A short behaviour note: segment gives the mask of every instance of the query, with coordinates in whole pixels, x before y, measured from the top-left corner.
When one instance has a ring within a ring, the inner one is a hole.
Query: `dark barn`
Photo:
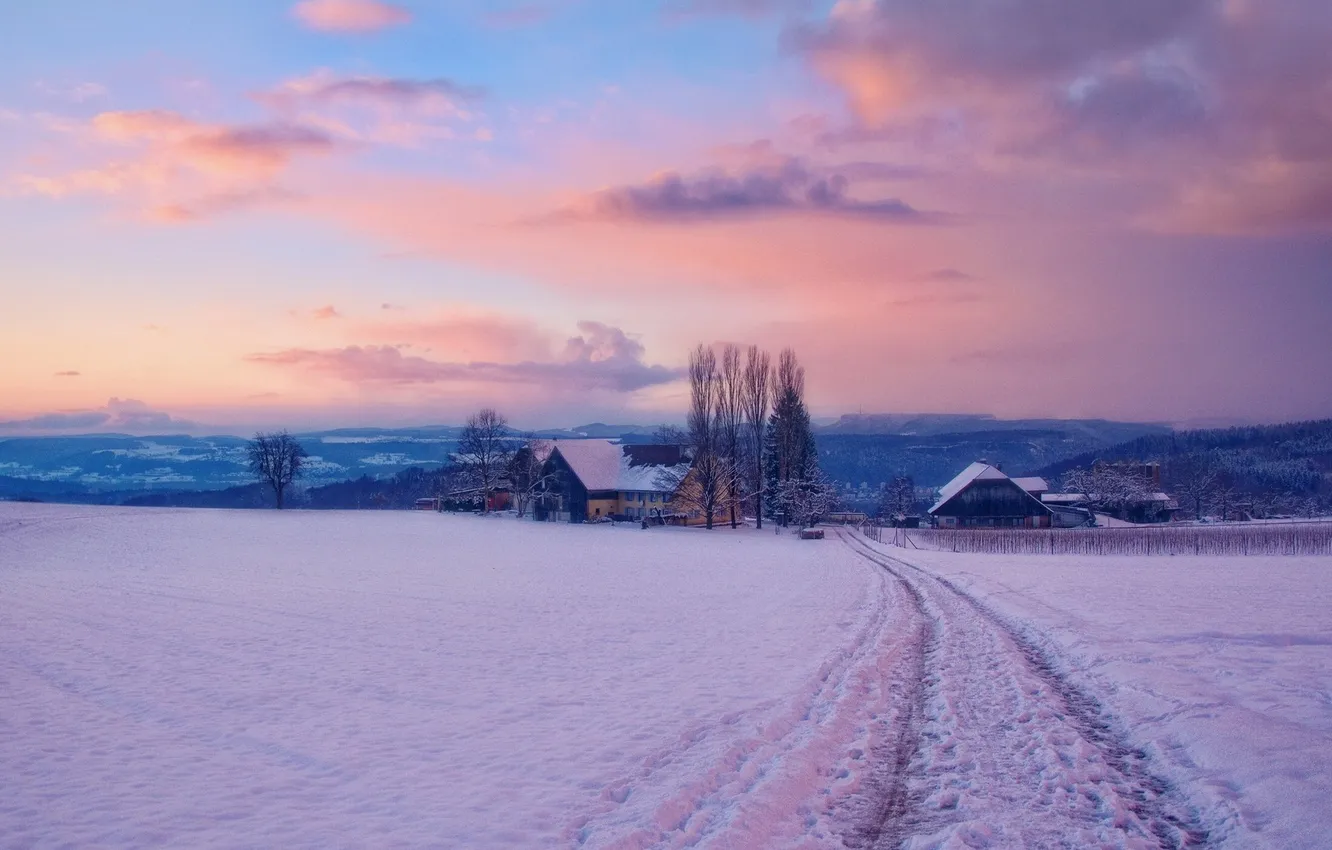
[[[929,512],[939,526],[946,528],[971,527],[1013,527],[1042,528],[1051,527],[1052,511],[1020,484],[997,468],[981,462],[972,464],[942,489],[939,499]]]

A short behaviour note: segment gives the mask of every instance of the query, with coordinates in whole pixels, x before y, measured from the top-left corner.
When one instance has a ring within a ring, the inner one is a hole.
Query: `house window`
[[[655,504],[658,500],[658,496],[655,492],[650,494],[650,501]]]
[[[640,504],[646,502],[646,493],[642,492],[638,492],[638,500]]]

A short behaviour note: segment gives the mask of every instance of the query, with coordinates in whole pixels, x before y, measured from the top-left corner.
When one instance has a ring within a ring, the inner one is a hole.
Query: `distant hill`
[[[178,435],[144,437],[110,434],[102,435],[11,438],[0,440],[0,496],[27,495],[43,496],[56,492],[95,494],[113,491],[216,490],[250,483],[245,454],[246,439],[234,436],[197,437]],[[345,429],[296,435],[308,452],[306,483],[317,486],[367,475],[380,478],[414,466],[439,466],[456,447],[457,427],[412,429]]]
[[[938,487],[947,482],[974,460],[982,460],[999,465],[1010,474],[1023,475],[1066,458],[1110,444],[1077,428],[1067,429],[1027,429],[917,435],[878,435],[817,432],[815,438],[823,470],[834,480],[857,487],[863,482],[873,489],[899,475],[911,476],[917,486]]]
[[[1314,498],[1325,504],[1332,500],[1332,419],[1282,424],[1179,431],[1166,435],[1146,436],[1064,458],[1042,467],[1038,472],[1049,480],[1057,480],[1070,469],[1089,465],[1098,459],[1155,461],[1163,464],[1163,484],[1169,493],[1172,471],[1193,459],[1205,456],[1215,459],[1232,486],[1247,494],[1286,494]]]
[[[984,415],[932,414],[846,415],[815,432],[824,472],[847,488],[871,490],[903,473],[923,487],[943,485],[970,462],[984,458],[1014,475],[1039,474],[1055,480],[1071,466],[1084,465],[1099,457],[1152,459],[1201,451],[1219,451],[1246,486],[1326,493],[1328,472],[1332,467],[1332,422],[1174,432],[1158,424],[1084,420],[1003,420]],[[244,462],[244,437],[136,436],[111,434],[0,439],[0,498],[36,498],[50,501],[227,506],[238,507],[259,504]],[[421,484],[416,476],[437,470],[456,449],[458,426],[434,426],[396,429],[356,428],[297,434],[312,457],[301,489],[311,489],[310,506],[349,507],[405,503]],[[596,437],[640,441],[649,439],[657,426],[593,423],[575,428],[536,431],[537,435],[565,439]]]
[[[1169,424],[1122,422],[1100,419],[1027,419],[1005,420],[986,414],[846,414],[831,424],[815,429],[821,434],[858,435],[907,435],[922,436],[1009,432],[1058,432],[1068,434],[1070,438],[1108,445],[1148,435],[1164,435],[1172,432]]]
[[[621,425],[599,423],[599,422],[574,427],[568,430],[570,434],[589,438],[614,439],[629,435],[647,437],[654,433],[658,426],[652,425],[625,424]]]

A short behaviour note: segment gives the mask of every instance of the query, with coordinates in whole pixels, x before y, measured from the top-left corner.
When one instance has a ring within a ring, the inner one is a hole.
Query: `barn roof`
[[[1034,491],[1048,491],[1050,487],[1047,481],[1040,477],[1016,477],[1011,479],[1024,490],[1030,493]]]
[[[965,469],[941,489],[939,499],[928,511],[932,513],[941,507],[973,482],[979,480],[995,480],[1009,478],[1002,471],[988,464],[980,462],[974,462]]]
[[[688,469],[688,463],[672,465],[657,463],[633,463],[633,458],[623,445],[600,439],[558,441],[554,446],[588,491],[644,491],[668,492],[671,488],[658,485],[657,479],[665,469],[682,473]]]

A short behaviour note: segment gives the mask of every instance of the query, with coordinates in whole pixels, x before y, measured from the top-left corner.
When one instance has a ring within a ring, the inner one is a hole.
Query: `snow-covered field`
[[[747,531],[548,525],[423,513],[212,512],[0,504],[0,846],[883,847],[1320,847],[1332,844],[1332,606],[1332,559],[1036,558],[909,552],[868,543],[846,531],[819,543]]]
[[[375,846],[510,847],[685,845],[703,837],[732,846],[784,846],[804,838],[835,845],[827,800],[853,790],[851,746],[865,747],[861,677],[874,670],[887,616],[878,575],[844,549],[770,535],[556,525],[418,513],[213,512],[0,504],[0,846]]]
[[[1154,773],[1178,785],[1198,809],[1212,845],[1225,847],[1332,848],[1332,602],[1332,557],[1041,557],[914,552],[876,546],[880,551],[903,557],[946,579],[1051,650],[1070,681],[1111,707],[1132,745],[1148,753]]]

